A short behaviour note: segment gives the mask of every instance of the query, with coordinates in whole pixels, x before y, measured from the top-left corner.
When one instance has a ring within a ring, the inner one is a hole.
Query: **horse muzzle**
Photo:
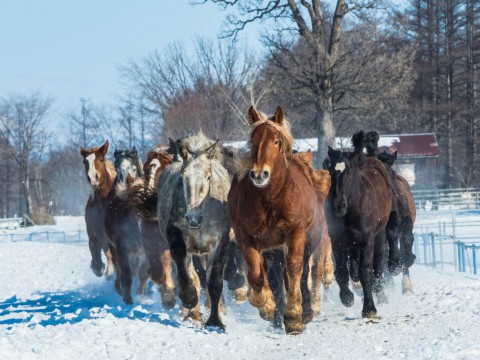
[[[267,186],[269,182],[270,176],[270,172],[267,170],[256,171],[252,169],[249,173],[250,178],[253,183],[256,187],[262,188]]]
[[[337,201],[334,202],[334,208],[335,216],[340,217],[344,217],[346,214],[348,206],[345,197],[342,197],[341,200]]]
[[[191,229],[198,229],[201,227],[203,220],[203,215],[199,214],[198,215],[196,214],[188,213],[187,211],[187,213],[185,216],[186,221],[188,225]]]

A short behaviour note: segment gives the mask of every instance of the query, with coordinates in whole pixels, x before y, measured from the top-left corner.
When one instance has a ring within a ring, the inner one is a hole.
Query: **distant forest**
[[[142,158],[155,145],[200,129],[220,142],[246,139],[248,132],[246,116],[249,105],[268,113],[281,105],[296,137],[318,137],[320,146],[319,161],[324,158],[326,145],[332,145],[336,135],[348,137],[358,130],[375,130],[382,134],[434,132],[440,145],[439,175],[442,188],[479,186],[478,138],[480,59],[480,0],[407,0],[399,7],[385,1],[299,1],[289,0],[263,1],[191,0],[192,6],[212,2],[225,9],[225,25],[218,39],[195,39],[192,52],[182,44],[172,43],[164,49],[154,49],[137,62],[125,62],[119,70],[124,95],[114,104],[100,106],[92,99],[79,99],[78,107],[65,116],[63,128],[57,130],[66,143],[60,145],[48,127],[57,103],[42,92],[0,94],[0,218],[40,211],[57,215],[82,215],[90,191],[79,149],[102,145],[108,138],[112,155],[114,149],[137,147]],[[265,27],[260,48],[238,41],[243,29],[255,21]]]

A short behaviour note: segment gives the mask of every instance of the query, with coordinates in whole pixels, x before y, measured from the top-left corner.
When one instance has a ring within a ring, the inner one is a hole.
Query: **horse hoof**
[[[179,296],[182,302],[182,304],[185,308],[190,309],[194,308],[198,303],[198,297],[197,292],[194,286],[192,285],[188,285],[190,286],[187,286],[184,292],[179,292]]]
[[[374,319],[378,319],[377,313],[376,310],[371,310],[367,311],[362,311],[362,316],[363,318]]]
[[[347,307],[351,307],[354,303],[354,296],[352,292],[347,288],[344,290],[340,289],[340,298],[343,305]]]
[[[228,289],[232,291],[236,290],[244,286],[246,280],[244,276],[240,274],[236,273],[230,281],[228,281]]]
[[[242,304],[247,301],[248,295],[248,286],[243,285],[242,287],[235,290],[234,293],[235,302],[238,304]]]
[[[401,267],[400,261],[389,261],[388,265],[388,269],[390,273],[394,276],[395,276],[399,275],[402,270],[402,265]]]
[[[259,314],[262,319],[268,321],[273,321],[275,316],[275,307],[271,308],[268,308],[267,306],[263,306],[259,308]]]
[[[205,324],[206,329],[207,328],[217,328],[224,332],[226,329],[225,325],[217,318],[209,318]],[[211,329],[213,330],[215,329]]]
[[[95,275],[98,277],[101,277],[103,275],[105,268],[105,266],[102,262],[100,268],[97,267],[92,264],[91,263],[90,267]]]
[[[285,330],[287,335],[298,335],[303,333],[304,329],[304,325],[300,323],[290,324],[285,323]]]
[[[133,304],[133,300],[131,296],[132,295],[127,295],[123,297],[123,300],[126,305],[131,305]]]
[[[363,294],[363,288],[360,281],[352,281],[353,288],[356,294],[360,296],[364,295]]]
[[[411,254],[406,255],[403,261],[404,263],[404,267],[409,268],[413,265],[416,258],[416,257],[413,253],[409,253]]]
[[[310,323],[313,319],[314,314],[313,310],[309,309],[310,310],[303,311],[302,316],[302,324],[306,324]]]
[[[162,304],[166,309],[172,309],[175,305],[176,303],[175,294],[172,288],[164,292],[161,292],[161,296]]]

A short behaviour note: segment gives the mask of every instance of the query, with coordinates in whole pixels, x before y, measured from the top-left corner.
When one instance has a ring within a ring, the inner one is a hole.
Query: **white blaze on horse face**
[[[187,165],[183,172],[183,179],[185,198],[187,206],[187,210],[194,209],[200,206],[209,193],[209,185],[210,187],[209,176],[211,175],[205,175],[202,162],[198,162],[195,164],[191,164]]]
[[[133,179],[137,178],[137,169],[135,165],[129,160],[125,159],[123,159],[121,164],[120,165],[120,169],[122,173],[122,178],[124,182],[126,181],[128,173]]]
[[[340,162],[335,165],[335,170],[342,172],[344,171],[346,166],[344,162]]]
[[[97,178],[96,179],[95,159],[95,154],[93,153],[84,158],[88,161],[88,172],[87,174],[90,180],[90,182],[92,186],[96,186],[99,184]]]
[[[154,159],[150,162],[151,168],[151,170],[149,183],[149,187],[153,187],[154,185],[155,176],[158,169],[161,168],[161,164],[159,160],[158,159]]]

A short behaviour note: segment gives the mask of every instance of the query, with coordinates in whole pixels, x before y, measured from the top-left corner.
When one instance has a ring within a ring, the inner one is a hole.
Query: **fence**
[[[27,233],[20,233],[0,234],[0,240],[7,239],[13,242],[20,241],[50,242],[75,243],[87,242],[88,238],[85,230],[80,230],[76,231],[43,231]]]
[[[453,234],[446,234],[447,227],[446,223],[440,223],[440,232],[434,232],[414,233],[415,240],[414,243],[414,252],[417,257],[416,262],[422,264],[436,268],[438,265],[442,270],[446,267],[461,272],[468,272],[478,275],[477,251],[480,249],[479,237],[465,236],[458,239],[455,234],[458,224],[452,224]],[[480,223],[476,221],[469,223],[463,221],[462,226],[480,227]]]
[[[414,190],[412,192],[417,210],[435,211],[469,209],[480,209],[480,189],[472,188],[461,188],[459,189],[446,189],[424,190]]]

